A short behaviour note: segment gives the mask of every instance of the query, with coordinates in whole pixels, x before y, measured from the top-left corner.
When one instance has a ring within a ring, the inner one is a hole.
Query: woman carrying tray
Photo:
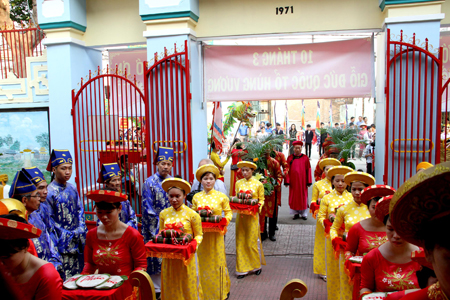
[[[203,232],[203,240],[201,244],[198,248],[198,255],[200,271],[200,279],[203,292],[205,299],[216,300],[222,300],[227,298],[230,291],[230,280],[226,261],[224,241],[223,235],[219,232]],[[222,216],[223,211],[225,214],[226,224],[228,225],[232,218],[232,213],[228,198],[225,194],[214,190],[214,185],[219,175],[219,171],[217,167],[211,164],[206,164],[197,169],[196,174],[196,179],[200,182],[204,190],[194,195],[192,209],[196,211],[207,208],[212,211],[214,216]]]
[[[335,211],[340,205],[344,205],[352,201],[353,201],[352,194],[347,191],[347,185],[344,180],[344,175],[354,170],[352,168],[345,166],[335,166],[328,171],[328,175],[331,179],[333,189],[331,193],[327,194],[322,199],[317,217],[318,222],[322,225],[325,231],[326,243],[327,279],[327,286],[328,300],[336,300],[340,299],[340,293],[336,292],[340,289],[339,261],[335,259],[334,253],[331,241],[329,237],[329,231],[335,217]]]
[[[95,201],[97,215],[101,223],[99,226],[88,231],[86,239],[86,245],[84,251],[85,265],[82,274],[94,274],[97,269],[99,274],[122,275],[128,276],[135,270],[147,270],[146,252],[142,236],[136,229],[122,222],[119,218],[122,207],[121,202],[125,200],[127,196],[119,192],[102,190],[87,192],[87,198]],[[125,293],[131,295],[132,291],[131,285],[127,280],[124,284],[129,285],[129,290]]]
[[[260,239],[258,213],[256,216],[238,213],[236,217],[236,270],[237,278],[239,279],[243,278],[251,272],[253,272],[257,275],[261,275],[261,266],[266,264]],[[264,188],[262,183],[252,176],[257,167],[255,163],[246,161],[242,161],[237,164],[243,174],[244,178],[236,182],[236,193],[242,190],[245,191],[251,190],[253,199],[258,199],[259,211],[260,213],[264,203]]]
[[[357,223],[348,231],[347,240],[347,245],[345,251],[345,257],[348,259],[353,256],[363,256],[373,249],[387,242],[386,232],[386,228],[382,221],[378,220],[375,215],[375,206],[382,197],[391,195],[396,191],[392,187],[385,185],[373,185],[364,189],[360,197],[362,204],[367,205],[369,211],[370,217]],[[359,298],[361,276],[360,272],[353,274],[349,274],[353,283],[353,299],[358,300]]]
[[[361,203],[361,193],[365,188],[374,184],[376,179],[368,173],[360,172],[350,172],[345,175],[344,180],[349,187],[354,200],[338,209],[335,220],[330,230],[330,237],[335,253],[335,257],[339,259],[340,289],[341,299],[352,299],[352,288],[348,281],[348,277],[345,271],[345,259],[344,252],[347,245],[344,237],[356,222],[369,218],[370,216],[367,206]],[[344,224],[345,230],[341,233],[341,228]]]
[[[30,239],[39,237],[42,231],[27,223],[26,220],[15,214],[2,214],[8,211],[0,208],[0,261],[1,268],[0,272],[7,271],[10,276],[4,274],[5,281],[10,283],[11,292],[16,296],[15,299],[21,299],[26,300],[37,299],[41,300],[48,299],[61,299],[62,295],[62,281],[58,273],[53,265],[29,253],[27,250],[31,242]],[[2,297],[8,297],[4,293]]]
[[[418,280],[416,272],[422,268],[419,263],[412,260],[411,257],[412,252],[418,250],[418,247],[401,238],[392,225],[390,218],[389,211],[390,203],[393,196],[388,196],[383,198],[377,203],[375,214],[378,219],[383,221],[386,226],[386,230],[388,241],[379,247],[372,250],[364,257],[361,267],[361,286],[360,295],[363,295],[374,292],[389,292],[409,290],[419,288]],[[403,226],[414,226],[405,223]],[[402,229],[397,226],[396,228]]]
[[[167,227],[165,226],[181,223],[183,228],[183,233],[193,235],[197,248],[202,243],[203,237],[201,219],[198,213],[188,207],[184,204],[186,196],[191,191],[191,186],[187,181],[177,178],[167,178],[162,183],[162,188],[167,192],[171,206],[160,213],[160,222],[159,226],[160,232]],[[177,300],[181,299],[188,300],[193,300],[204,299],[201,285],[198,279],[197,266],[197,258],[191,260],[186,267],[181,259],[175,259],[163,258],[162,267],[162,286],[161,292],[162,300]]]
[[[116,163],[111,163],[107,164],[103,164],[97,182],[105,184],[105,190],[110,190],[118,192],[121,192],[121,178],[122,174],[119,165]],[[119,217],[120,221],[134,228],[134,229],[138,229],[137,225],[137,221],[136,214],[129,200],[126,199],[121,202],[122,208]],[[100,220],[97,221],[98,225]]]
[[[324,173],[326,177],[324,179],[317,181],[313,184],[310,211],[315,219],[320,205],[320,201],[324,196],[332,191],[331,179],[328,175],[328,171],[331,167],[341,165],[340,161],[334,158],[326,158],[319,161],[320,168]],[[313,270],[314,274],[318,274],[320,278],[326,281],[326,266],[325,247],[325,243],[326,239],[324,235],[325,234],[323,226],[320,224],[317,218],[316,225],[314,248],[314,253]],[[311,210],[314,206],[317,210],[313,211]]]

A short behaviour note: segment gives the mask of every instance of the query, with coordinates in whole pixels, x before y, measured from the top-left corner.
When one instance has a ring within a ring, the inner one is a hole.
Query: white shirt
[[[363,153],[364,157],[369,154],[373,153],[373,146],[370,144],[368,144],[365,149]],[[366,156],[366,162],[368,163],[372,163],[373,159],[372,156],[368,156],[367,158]]]

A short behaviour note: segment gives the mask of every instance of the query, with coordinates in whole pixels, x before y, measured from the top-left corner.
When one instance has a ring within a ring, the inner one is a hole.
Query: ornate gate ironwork
[[[189,62],[187,41],[185,41],[184,48],[181,52],[178,52],[176,44],[174,46],[174,53],[169,55],[165,47],[162,59],[155,53],[152,66],[148,62],[145,66],[145,76],[144,78],[145,96],[149,103],[150,117],[150,130],[148,134],[152,153],[160,146],[173,147],[175,154],[173,166],[173,175],[180,175],[183,179],[193,182],[193,177],[191,123],[190,103],[191,103]],[[156,172],[156,168],[154,166],[151,173]]]
[[[437,56],[430,52],[427,38],[421,48],[414,34],[409,43],[405,42],[406,37],[401,30],[398,41],[392,40],[389,28],[387,34],[387,45],[386,98],[386,121],[384,183],[396,188],[415,173],[415,166],[422,161],[427,161],[433,164],[440,163],[440,134],[442,75],[442,47]]]
[[[150,174],[150,168],[146,168],[151,162],[150,142],[146,137],[148,130],[148,101],[136,85],[135,78],[133,82],[129,80],[125,69],[125,74],[120,74],[116,66],[115,70],[107,70],[105,74],[101,74],[100,68],[95,72],[97,76],[92,77],[90,72],[86,83],[81,82],[81,87],[78,92],[72,91],[72,110],[75,148],[76,182],[78,191],[83,200],[85,209],[87,215],[88,223],[93,224],[93,204],[85,196],[88,191],[98,189],[102,186],[97,182],[102,163],[118,162],[122,171],[122,192],[128,194],[132,207],[140,218],[142,186],[145,180]]]

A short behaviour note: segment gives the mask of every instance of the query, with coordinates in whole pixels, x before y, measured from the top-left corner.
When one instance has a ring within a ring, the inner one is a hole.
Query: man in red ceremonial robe
[[[289,169],[287,161],[284,154],[275,150],[274,149],[275,155],[275,160],[279,163],[281,168],[282,168],[282,176],[284,180],[286,174],[287,174]],[[276,193],[278,206],[281,206],[281,184],[276,186]]]
[[[267,167],[270,174],[270,177],[276,180],[276,185],[274,186],[274,190],[270,196],[265,196],[265,203],[260,214],[261,240],[263,241],[269,236],[270,241],[276,241],[275,234],[276,227],[278,215],[278,206],[282,203],[278,203],[278,187],[282,188],[281,187],[283,181],[283,177],[280,164],[279,165],[278,161],[270,156],[270,152],[268,152],[264,155],[267,161]],[[270,230],[267,231],[267,222]],[[269,217],[269,222],[266,221]]]
[[[285,186],[289,186],[289,204],[291,212],[294,216],[293,220],[301,218],[307,221],[308,205],[308,188],[312,183],[311,167],[310,165],[309,158],[301,153],[303,144],[303,141],[294,141],[293,148],[294,153],[288,157],[287,162],[289,166],[289,171],[286,175],[285,182]]]

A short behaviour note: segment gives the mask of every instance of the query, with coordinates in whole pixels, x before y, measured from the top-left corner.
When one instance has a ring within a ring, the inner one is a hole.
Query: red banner
[[[355,39],[345,41],[295,45],[263,46],[211,46],[205,47],[205,81],[207,101],[221,101],[291,99],[303,99],[372,96],[373,82],[374,53],[371,39]]]

